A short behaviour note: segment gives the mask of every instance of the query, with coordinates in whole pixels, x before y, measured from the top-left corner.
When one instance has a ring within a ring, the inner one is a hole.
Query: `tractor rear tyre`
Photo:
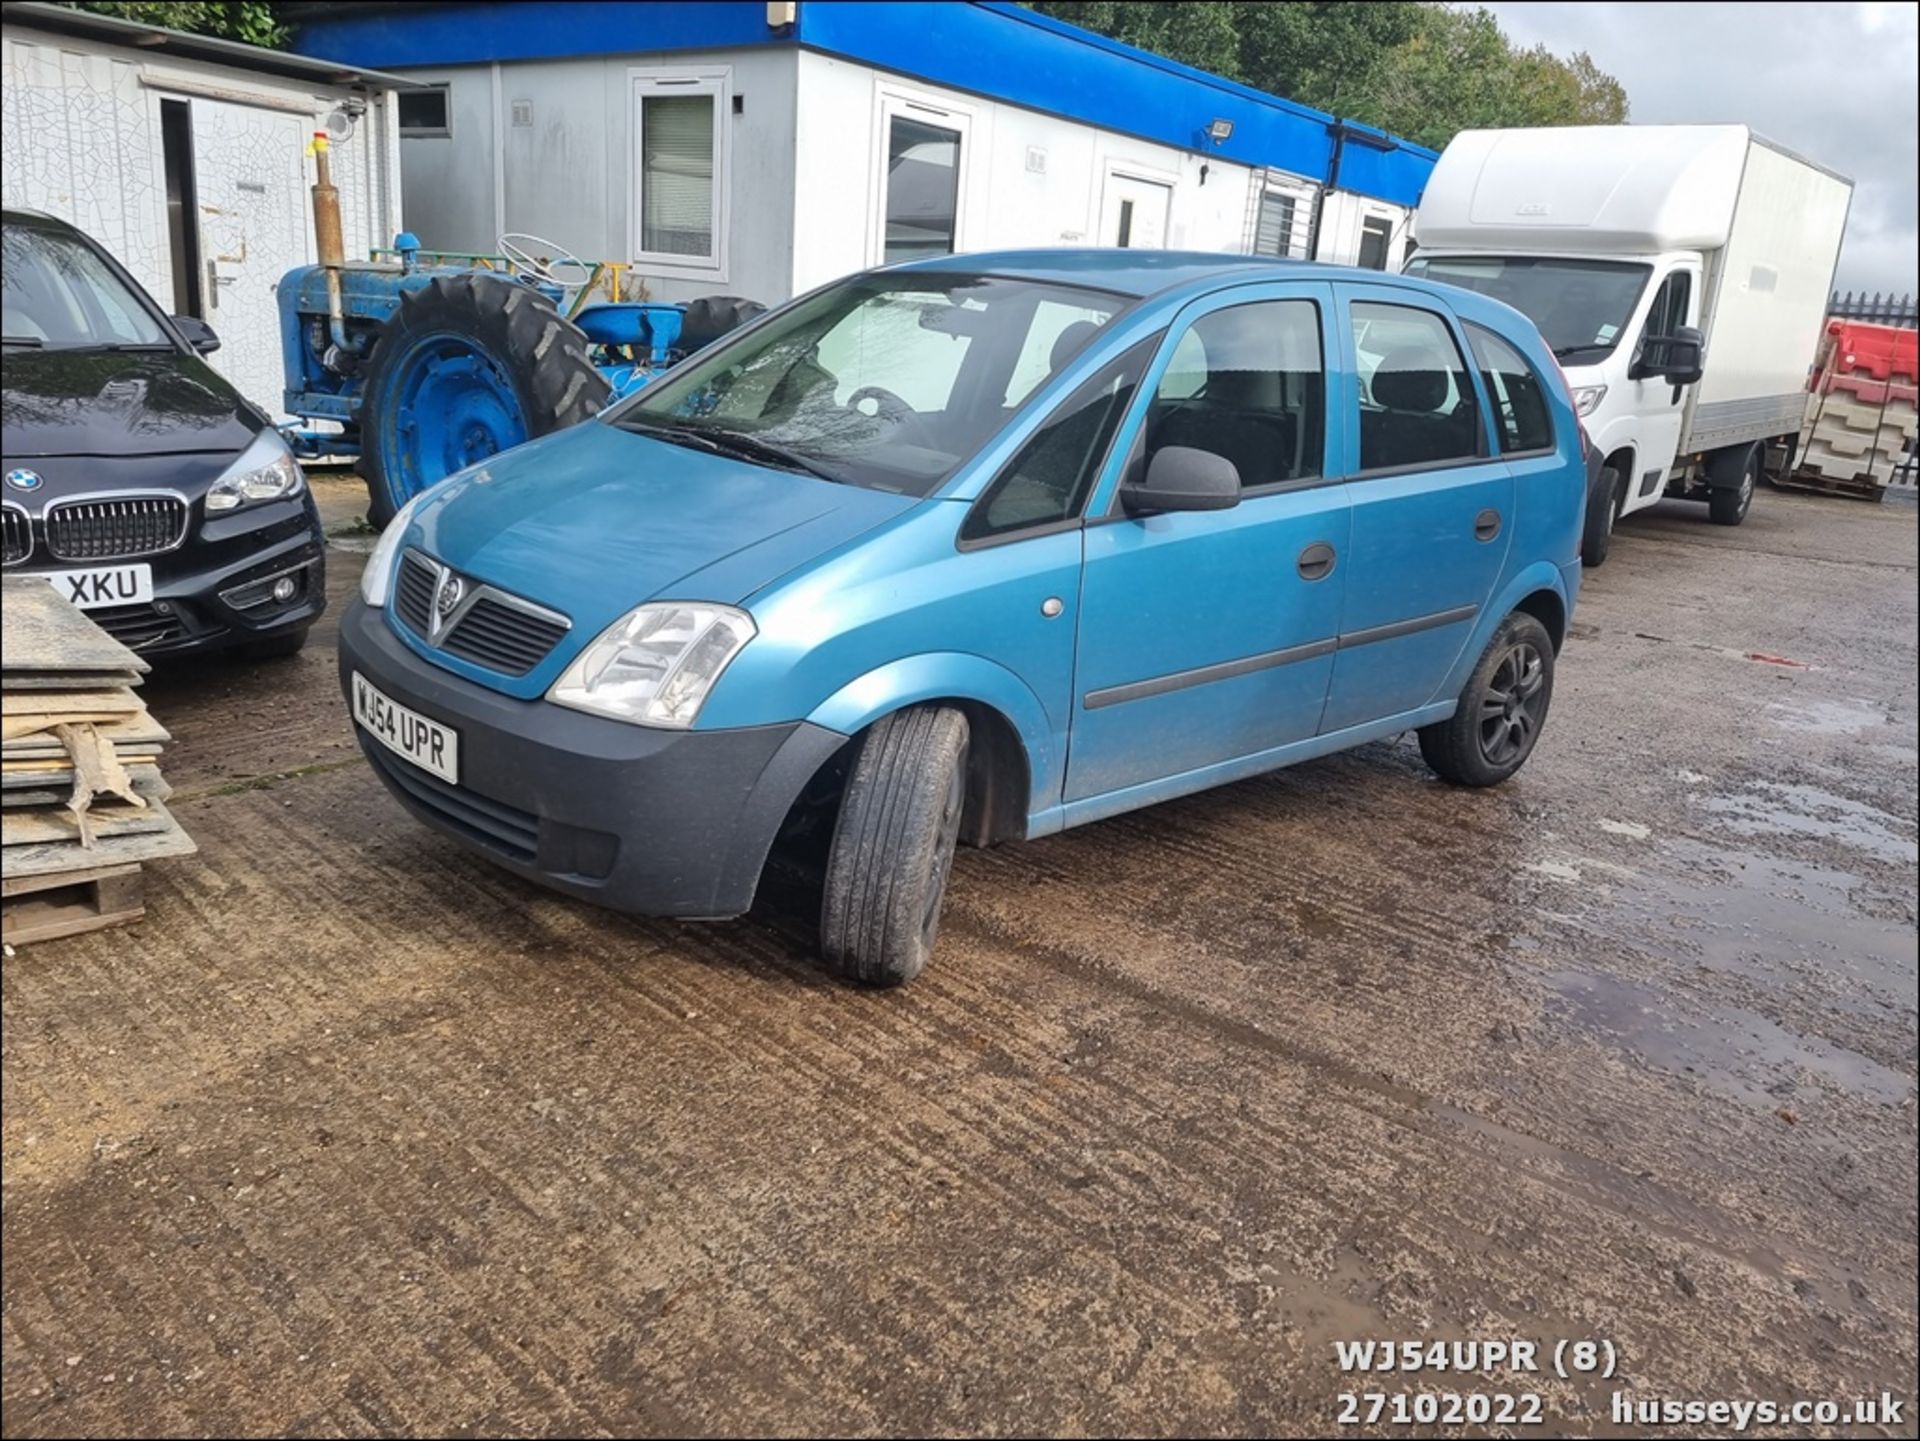
[[[372,525],[382,530],[406,501],[448,475],[510,447],[590,418],[607,402],[610,384],[591,362],[585,336],[539,291],[497,274],[476,272],[435,277],[427,285],[404,292],[397,310],[380,331],[368,363],[359,420],[362,446],[360,472],[368,484]]]

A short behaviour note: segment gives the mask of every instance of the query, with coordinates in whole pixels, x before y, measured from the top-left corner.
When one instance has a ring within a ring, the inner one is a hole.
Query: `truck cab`
[[[1759,139],[1741,125],[1465,131],[1450,144],[1430,180],[1415,221],[1419,247],[1406,273],[1480,292],[1509,304],[1535,323],[1565,375],[1586,432],[1605,459],[1604,483],[1588,525],[1586,556],[1603,559],[1614,519],[1672,495],[1706,501],[1714,522],[1740,524],[1763,472],[1789,464],[1804,410],[1805,389],[1846,218],[1851,183]]]

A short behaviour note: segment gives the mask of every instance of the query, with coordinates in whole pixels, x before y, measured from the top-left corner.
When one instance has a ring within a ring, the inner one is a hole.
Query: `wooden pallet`
[[[1825,475],[1816,469],[1800,468],[1790,475],[1776,479],[1776,484],[1784,488],[1846,498],[1878,502],[1884,500],[1886,487],[1867,476],[1851,476]]]
[[[0,934],[8,945],[21,944],[67,936],[140,920],[144,915],[143,875],[139,864],[120,864],[85,870],[70,870],[52,874],[6,878],[0,885]]]

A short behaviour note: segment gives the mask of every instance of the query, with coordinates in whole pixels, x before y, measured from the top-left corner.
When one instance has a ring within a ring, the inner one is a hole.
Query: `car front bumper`
[[[515,873],[573,896],[634,914],[706,919],[732,917],[750,909],[766,857],[790,808],[822,765],[847,743],[846,735],[804,722],[714,731],[677,731],[643,727],[495,692],[426,663],[396,637],[385,615],[354,598],[342,619],[339,643],[340,681],[350,703],[356,671],[393,700],[453,729],[458,734],[459,780],[453,785],[415,766],[354,727],[363,752],[388,788],[416,818]]]
[[[212,651],[289,634],[310,626],[326,608],[325,539],[310,492],[297,499],[209,518],[197,512],[185,541],[173,549],[154,554],[95,560],[55,560],[48,555],[42,534],[36,529],[36,549],[23,564],[6,568],[9,576],[146,564],[152,569],[153,601],[87,610],[93,622],[144,657],[161,657]],[[295,594],[283,603],[272,600],[270,586],[283,576],[295,582]]]

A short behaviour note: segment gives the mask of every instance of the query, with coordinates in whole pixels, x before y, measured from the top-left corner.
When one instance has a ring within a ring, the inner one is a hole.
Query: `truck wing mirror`
[[[1659,376],[1671,384],[1681,386],[1696,383],[1702,376],[1704,340],[1700,330],[1683,326],[1666,335],[1649,335],[1643,341],[1630,370],[1630,378],[1637,380]]]
[[[1677,386],[1691,385],[1700,381],[1703,375],[1704,349],[1704,337],[1698,329],[1682,326],[1664,340],[1665,356],[1660,372],[1668,383]]]
[[[1187,511],[1211,511],[1232,508],[1239,503],[1241,482],[1237,467],[1228,459],[1206,450],[1167,444],[1154,452],[1143,480],[1123,487],[1121,494],[1122,503],[1129,515]]]

